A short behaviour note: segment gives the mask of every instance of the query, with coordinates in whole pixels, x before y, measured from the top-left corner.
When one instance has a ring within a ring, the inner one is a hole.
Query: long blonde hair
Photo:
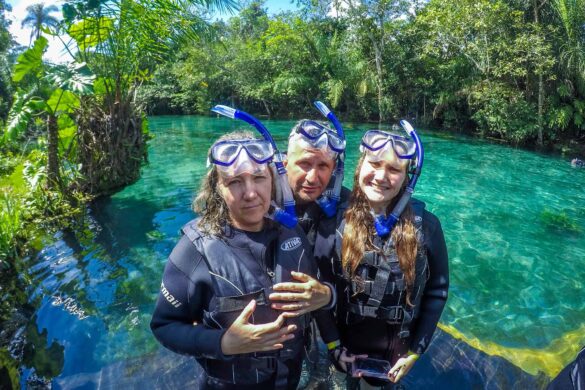
[[[360,173],[365,158],[363,154],[358,163],[354,176],[353,189],[350,200],[350,204],[345,213],[345,227],[342,240],[342,264],[344,272],[360,286],[361,277],[356,275],[356,270],[363,260],[366,251],[375,251],[381,253],[382,249],[374,245],[373,238],[376,234],[373,217],[368,199],[360,187],[359,181]],[[407,302],[411,305],[410,296],[415,278],[415,268],[418,249],[418,243],[414,218],[414,213],[409,203],[402,213],[396,225],[392,230],[391,237],[395,247],[399,262],[399,266],[403,273],[407,287]],[[386,212],[391,211],[405,190],[407,182],[406,176],[401,189],[389,205]]]

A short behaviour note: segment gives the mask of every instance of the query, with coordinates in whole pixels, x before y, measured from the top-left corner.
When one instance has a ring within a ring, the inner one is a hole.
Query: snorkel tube
[[[410,123],[405,120],[401,120],[400,124],[402,127],[410,136],[414,141],[416,145],[416,164],[414,168],[411,168],[409,182],[403,194],[388,217],[383,216],[383,215],[375,217],[375,228],[379,237],[384,237],[390,234],[393,228],[398,221],[404,209],[411,198],[418,179],[421,173],[424,157],[424,151],[419,137]]]
[[[268,130],[261,122],[251,115],[245,112],[223,105],[216,105],[210,110],[216,113],[230,118],[242,120],[255,127],[265,140],[270,142],[275,152],[274,159],[273,159],[278,175],[277,185],[279,185],[283,195],[283,202],[284,210],[276,205],[274,212],[269,216],[274,220],[288,228],[293,228],[297,223],[294,198],[288,182],[286,170],[283,163],[283,159],[282,155]]]
[[[336,169],[333,175],[334,177],[334,182],[332,190],[325,191],[316,201],[327,217],[330,218],[337,214],[337,206],[340,200],[341,189],[344,176],[344,164],[345,152],[343,152],[338,154],[336,165]],[[343,129],[339,121],[327,106],[320,101],[315,101],[314,104],[317,109],[332,123],[336,130],[338,135],[343,139],[345,139]]]

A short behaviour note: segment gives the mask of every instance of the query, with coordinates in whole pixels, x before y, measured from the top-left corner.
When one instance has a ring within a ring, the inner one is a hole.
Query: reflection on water
[[[62,371],[64,363],[64,347],[55,340],[48,340],[48,333],[47,329],[43,329],[39,332],[36,325],[36,316],[34,316],[26,329],[26,342],[23,351],[23,364],[28,367],[33,367],[37,376],[44,378],[52,378],[58,376]]]
[[[405,382],[408,388],[423,388],[433,382],[440,388],[506,388],[515,381],[527,385],[521,388],[539,388],[548,380],[542,373],[551,375],[575,356],[570,348],[585,344],[585,336],[578,332],[585,324],[585,302],[582,298],[585,275],[585,193],[585,170],[572,170],[564,160],[466,139],[446,138],[422,132],[427,159],[416,193],[442,221],[451,259],[451,291],[441,326],[451,334],[442,332]],[[44,375],[55,388],[104,387],[182,388],[196,382],[198,370],[192,360],[164,351],[150,334],[149,323],[166,258],[178,238],[180,227],[195,216],[188,208],[205,169],[206,150],[217,136],[242,124],[230,120],[193,117],[164,117],[151,120],[151,128],[155,136],[150,145],[150,161],[138,182],[113,196],[92,203],[85,223],[73,232],[59,232],[30,265],[30,302],[36,310],[27,327],[26,342],[35,346],[23,363],[22,384]],[[348,141],[347,172],[353,171],[362,132],[356,126],[347,126]],[[266,122],[281,146],[285,144],[292,121]],[[327,371],[318,371],[307,383],[327,383],[330,388],[342,383]],[[347,174],[345,184],[350,186],[352,174]],[[548,365],[553,358],[558,366]],[[325,360],[318,366],[325,370]]]

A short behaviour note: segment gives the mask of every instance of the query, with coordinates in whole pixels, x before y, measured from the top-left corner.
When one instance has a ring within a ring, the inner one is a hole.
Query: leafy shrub
[[[472,119],[478,124],[478,129],[482,136],[496,137],[514,144],[524,144],[535,136],[537,125],[536,107],[525,99],[522,92],[502,83],[486,81],[473,86],[469,97],[471,109],[475,111],[472,115]]]

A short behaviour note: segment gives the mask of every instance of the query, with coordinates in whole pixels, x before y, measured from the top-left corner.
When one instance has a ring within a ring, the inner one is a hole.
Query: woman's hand
[[[249,319],[256,307],[256,301],[252,300],[243,310],[236,320],[232,324],[223,335],[221,341],[221,350],[226,355],[241,354],[246,353],[275,350],[283,348],[283,343],[295,337],[292,333],[296,330],[296,325],[290,325],[283,327],[284,323],[286,317],[291,316],[286,313],[282,313],[274,322],[257,325],[249,323]]]
[[[419,357],[416,353],[411,355],[404,358],[400,358],[396,363],[391,369],[388,374],[389,381],[396,383],[402,379],[410,370],[413,366],[416,361]]]
[[[297,316],[316,310],[328,304],[331,299],[331,292],[330,288],[312,277],[303,273],[291,271],[292,278],[300,282],[289,282],[279,283],[273,286],[273,290],[278,292],[270,294],[269,299],[272,301],[285,301],[272,303],[272,308],[285,311],[292,315]]]

